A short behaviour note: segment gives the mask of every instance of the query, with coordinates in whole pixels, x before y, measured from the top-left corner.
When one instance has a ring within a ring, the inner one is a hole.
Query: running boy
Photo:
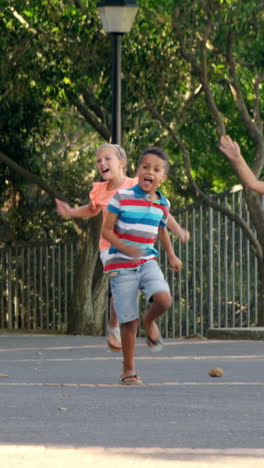
[[[181,270],[182,264],[179,258],[174,253],[166,227],[169,211],[169,201],[156,189],[166,180],[169,167],[168,156],[160,147],[150,147],[144,151],[139,161],[137,174],[138,178],[138,184],[130,189],[119,190],[111,200],[108,206],[109,212],[104,225],[102,235],[108,240],[111,245],[105,264],[104,271],[109,274],[114,306],[119,322],[123,324],[121,337],[123,356],[123,368],[120,383],[126,385],[133,385],[143,383],[135,371],[134,356],[139,318],[138,303],[138,291],[141,290],[150,302],[150,307],[144,314],[143,319],[148,345],[152,351],[158,351],[162,348],[160,333],[155,320],[167,311],[172,302],[169,287],[156,260],[157,250],[153,247],[158,235],[167,253],[170,265],[177,271]]]
[[[246,185],[249,188],[259,193],[264,194],[264,181],[259,181],[255,175],[249,167],[243,157],[240,151],[240,148],[237,142],[232,140],[229,135],[225,135],[220,138],[220,144],[219,148],[227,157],[233,165],[238,173],[241,179],[242,183]]]
[[[60,200],[56,199],[57,209],[58,214],[65,217],[80,218],[87,218],[95,216],[102,210],[103,220],[102,227],[104,224],[107,212],[107,205],[118,189],[130,188],[137,184],[138,179],[126,176],[127,157],[124,149],[120,145],[106,143],[102,145],[97,149],[96,156],[96,166],[104,182],[95,182],[90,193],[90,203],[77,207],[71,207],[66,203]],[[115,313],[111,298],[110,303],[110,315],[107,333],[107,342],[110,350],[114,351],[121,352],[121,344],[119,324]],[[182,242],[187,242],[189,239],[189,232],[181,227],[170,214],[169,226],[172,231],[179,236]],[[103,236],[101,231],[99,243],[100,255],[101,260],[104,265],[110,244]]]

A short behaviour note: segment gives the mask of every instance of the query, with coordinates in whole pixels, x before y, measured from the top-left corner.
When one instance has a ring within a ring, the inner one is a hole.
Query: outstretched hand
[[[187,230],[182,228],[181,231],[178,232],[178,236],[183,243],[187,243],[189,240],[190,236],[190,232]]]
[[[59,215],[65,217],[70,216],[70,206],[66,203],[60,200],[55,198],[56,205],[57,207],[57,211]]]
[[[226,135],[223,135],[220,139],[220,143],[219,148],[228,158],[231,161],[235,161],[241,157],[241,155],[240,148],[237,142],[232,140],[230,136]]]

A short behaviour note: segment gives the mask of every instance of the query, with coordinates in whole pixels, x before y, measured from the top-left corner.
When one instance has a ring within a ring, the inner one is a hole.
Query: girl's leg
[[[107,335],[107,343],[110,350],[114,352],[120,352],[122,351],[122,347],[120,334],[120,330],[119,321],[118,321],[114,308],[112,295],[109,302],[110,311],[109,316]]]
[[[119,326],[119,322],[118,320],[114,309],[113,300],[112,296],[111,295],[110,302],[110,309],[109,320],[108,324],[110,328],[120,328]]]
[[[116,352],[121,352],[122,350],[120,332],[119,322],[116,315],[113,304],[113,300],[111,294],[111,289],[109,283],[109,289],[108,293],[109,301],[109,319],[107,329],[107,343],[110,350]],[[100,257],[104,267],[108,254],[108,250],[102,249],[100,252]]]
[[[139,320],[135,318],[135,320],[122,324],[122,330],[121,337],[122,341],[123,359],[124,357],[123,364],[123,368],[121,380],[121,383],[128,385],[134,384],[138,384],[142,383],[140,378],[136,374],[134,359],[137,332]]]

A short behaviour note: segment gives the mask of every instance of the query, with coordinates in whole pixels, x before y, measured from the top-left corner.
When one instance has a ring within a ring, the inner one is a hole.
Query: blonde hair
[[[99,151],[104,148],[107,147],[111,148],[115,150],[116,154],[120,160],[124,160],[125,162],[124,168],[124,172],[126,172],[127,162],[127,156],[125,151],[120,145],[116,144],[106,143],[107,144],[103,144],[97,148],[96,153],[97,157],[99,152]]]

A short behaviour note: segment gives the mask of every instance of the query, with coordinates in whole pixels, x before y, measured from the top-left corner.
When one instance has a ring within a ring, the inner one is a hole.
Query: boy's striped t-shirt
[[[158,233],[159,226],[166,227],[170,204],[168,200],[158,191],[159,200],[153,202],[148,194],[142,190],[140,186],[137,185],[131,188],[119,190],[112,198],[107,208],[109,211],[118,215],[114,230],[115,234],[126,244],[139,247],[142,251],[142,256],[135,260],[135,259],[126,255],[112,246],[110,247],[104,269],[105,272],[123,269],[133,269],[139,265],[149,260],[156,259],[158,253],[154,246]]]

